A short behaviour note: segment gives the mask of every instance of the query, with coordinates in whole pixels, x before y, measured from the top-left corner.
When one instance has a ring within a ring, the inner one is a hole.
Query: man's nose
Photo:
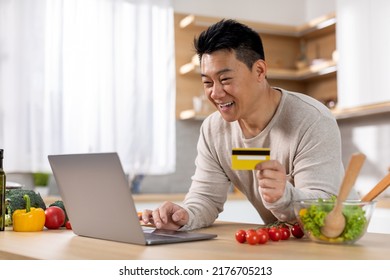
[[[211,94],[211,98],[216,99],[223,97],[225,94],[225,92],[221,84],[215,83],[214,83]]]

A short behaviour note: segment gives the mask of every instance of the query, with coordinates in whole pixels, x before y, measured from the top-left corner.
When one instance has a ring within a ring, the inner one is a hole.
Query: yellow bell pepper
[[[13,223],[13,230],[19,232],[25,232],[42,231],[45,223],[45,211],[41,208],[37,208],[31,207],[30,197],[28,195],[24,195],[24,199],[26,202],[26,209],[21,209],[15,210],[12,217]]]

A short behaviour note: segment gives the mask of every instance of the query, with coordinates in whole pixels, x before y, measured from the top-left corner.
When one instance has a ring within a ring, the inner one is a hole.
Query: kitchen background
[[[390,34],[384,31],[390,24],[390,2],[383,0],[372,1],[368,0],[296,0],[292,1],[282,0],[171,0],[172,5],[175,16],[175,56],[176,88],[175,113],[176,163],[175,170],[163,175],[132,174],[136,179],[133,186],[135,192],[146,193],[185,193],[190,185],[195,166],[196,146],[199,130],[207,105],[202,102],[200,78],[196,74],[196,65],[192,62],[192,38],[203,28],[209,24],[223,18],[235,18],[265,29],[264,37],[270,37],[280,29],[287,30],[305,26],[312,32],[317,28],[325,30],[325,35],[320,32],[316,37],[325,37],[324,42],[320,39],[315,45],[295,44],[296,62],[300,61],[301,48],[307,47],[308,54],[313,53],[306,66],[313,66],[316,61],[331,63],[326,69],[331,73],[318,73],[313,77],[309,77],[308,82],[292,81],[288,78],[283,85],[308,91],[335,110],[342,136],[343,146],[343,160],[346,165],[351,154],[357,151],[366,153],[367,159],[356,185],[358,191],[363,195],[390,171],[390,85],[388,81],[388,65],[390,65]],[[237,208],[247,209],[248,221],[257,220],[257,215],[251,211],[250,205],[234,201],[230,204],[239,203],[239,207],[228,207],[222,215],[231,218]],[[271,53],[273,66],[282,68],[285,63],[283,54],[291,52],[293,48],[285,48],[278,57]],[[58,194],[54,180],[49,178],[50,194]],[[186,28],[178,25],[186,18],[188,22]],[[309,35],[301,35],[306,43],[312,39]],[[191,68],[188,75],[183,67],[188,63]],[[0,99],[3,103],[7,101],[4,92]],[[272,82],[280,83],[282,79],[275,78]],[[203,104],[199,115],[197,105]],[[390,196],[389,189],[382,196]],[[312,23],[318,23],[312,28],[307,26]],[[320,27],[323,23],[330,27]],[[7,170],[11,173],[19,170]],[[377,218],[382,215],[379,210]],[[296,64],[290,67],[300,67]],[[326,49],[332,46],[331,50]]]
[[[224,18],[231,18],[240,19],[251,22],[259,22],[280,25],[299,26],[327,15],[336,14],[336,47],[338,55],[337,89],[337,108],[352,108],[379,103],[387,104],[387,108],[376,111],[352,115],[340,115],[338,121],[342,135],[343,145],[343,158],[346,166],[351,154],[360,150],[368,156],[355,188],[364,195],[383,177],[390,171],[390,111],[389,107],[390,95],[390,89],[385,77],[390,58],[386,50],[390,43],[390,35],[384,33],[380,27],[389,24],[388,17],[377,16],[377,12],[381,14],[390,11],[390,5],[385,1],[348,1],[344,0],[336,1],[318,1],[314,0],[300,1],[252,1],[248,0],[244,1],[205,1],[185,0],[187,1],[174,1],[175,14],[213,17],[217,19]],[[164,192],[186,192],[194,169],[194,161],[198,131],[201,124],[201,119],[191,118],[181,121],[179,117],[177,121],[177,164],[175,173],[163,176],[146,176],[142,182],[141,191],[147,193],[153,193],[157,190]],[[181,101],[187,92],[177,90],[177,102]],[[191,95],[201,95],[201,87],[199,78],[199,92],[192,89]],[[190,45],[194,31],[190,30],[188,46],[191,52]],[[321,87],[321,91],[334,90],[332,86]],[[180,65],[176,65],[177,73],[180,79]],[[191,109],[191,104],[183,109]],[[389,189],[384,195],[389,194]]]
[[[321,79],[327,80],[321,85],[312,89],[320,91],[319,96],[334,95],[333,90],[337,96],[330,101],[337,103],[335,110],[345,109],[344,113],[336,114],[341,132],[343,147],[343,161],[346,166],[351,154],[358,151],[363,152],[368,157],[355,186],[361,195],[366,193],[390,171],[390,87],[387,80],[390,57],[386,50],[390,45],[390,35],[384,33],[382,28],[390,24],[389,18],[383,15],[390,13],[390,4],[385,1],[353,0],[318,1],[314,0],[290,1],[279,0],[275,1],[222,1],[193,1],[174,1],[175,13],[184,16],[193,14],[201,18],[204,16],[218,19],[225,18],[233,18],[255,23],[267,23],[282,26],[302,26],[325,17],[325,21],[335,15],[335,51],[331,60],[336,60],[337,66],[335,73]],[[191,115],[191,104],[178,109],[177,116],[182,112],[190,112],[190,116],[182,116],[186,120],[177,119],[177,168],[174,174],[163,176],[146,176],[142,182],[141,191],[147,193],[155,193],[157,188],[166,192],[185,192],[190,184],[190,177],[193,173],[198,131],[203,117],[197,118]],[[258,216],[249,203],[233,200],[228,202],[219,219],[253,222],[258,222]],[[377,208],[368,231],[390,233],[389,221],[390,214],[388,209]],[[193,91],[191,95],[198,99],[202,92]],[[177,89],[177,99],[187,93]],[[386,190],[380,197],[390,196],[390,190]],[[144,208],[152,208],[157,205],[145,203]],[[181,65],[176,65],[179,78]],[[191,33],[188,39],[190,44],[193,37]],[[328,80],[337,79],[336,85]],[[320,47],[329,42],[320,42]],[[176,62],[181,59],[176,56]],[[325,97],[324,103],[329,102]]]

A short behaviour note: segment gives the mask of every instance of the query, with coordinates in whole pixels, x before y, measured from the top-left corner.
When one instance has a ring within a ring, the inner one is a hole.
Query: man
[[[267,80],[267,69],[262,42],[258,34],[248,27],[232,20],[223,20],[206,29],[194,42],[196,51],[199,56],[201,73],[205,94],[218,111],[212,114],[203,122],[197,147],[196,170],[192,180],[192,184],[182,206],[169,202],[163,203],[157,210],[144,210],[142,218],[145,223],[154,223],[157,228],[172,229],[192,229],[210,226],[222,211],[232,185],[238,188],[248,199],[256,209],[264,222],[269,223],[277,220],[291,222],[295,220],[292,204],[294,200],[313,198],[327,198],[337,194],[344,171],[341,159],[341,141],[338,126],[330,111],[321,103],[306,95],[271,87]],[[232,148],[271,148],[271,160],[260,163],[256,166],[256,170],[233,170],[231,166]]]

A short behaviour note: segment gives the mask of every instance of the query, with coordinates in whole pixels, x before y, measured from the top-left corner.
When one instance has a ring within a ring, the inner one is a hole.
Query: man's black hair
[[[201,33],[198,38],[194,38],[194,46],[199,59],[205,54],[210,54],[219,50],[227,50],[231,51],[234,50],[236,54],[236,58],[245,64],[250,70],[252,67],[254,62],[260,59],[265,60],[264,50],[261,38],[259,34],[249,27],[234,20],[229,19],[227,20],[224,19],[212,25],[206,30]]]

